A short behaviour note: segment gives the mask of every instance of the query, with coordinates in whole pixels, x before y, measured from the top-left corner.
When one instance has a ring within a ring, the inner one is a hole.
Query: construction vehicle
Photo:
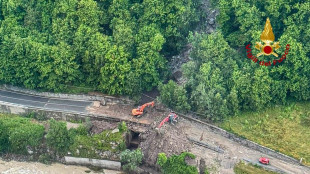
[[[270,163],[268,158],[262,157],[259,159],[260,164],[261,163],[266,165],[270,165],[268,164]]]
[[[154,101],[152,102],[146,103],[141,106],[138,106],[138,108],[132,110],[132,115],[135,116],[141,116],[142,115],[145,108],[146,107],[150,106],[154,107]]]
[[[177,122],[178,116],[178,115],[173,112],[171,112],[166,118],[162,120],[162,121],[158,127],[158,129],[162,127],[163,126],[165,122],[169,122],[173,124],[173,122]]]

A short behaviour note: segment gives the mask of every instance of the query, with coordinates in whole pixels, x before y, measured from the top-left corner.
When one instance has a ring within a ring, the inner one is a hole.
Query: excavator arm
[[[167,121],[168,123],[170,119],[170,115],[172,114],[171,112],[167,117],[163,119],[161,123],[159,124],[158,129],[162,127]],[[178,117],[179,116],[173,113],[173,118],[173,119],[177,119]]]
[[[169,121],[169,116],[164,119],[162,121],[159,125],[158,128],[161,128],[164,124],[164,123]]]

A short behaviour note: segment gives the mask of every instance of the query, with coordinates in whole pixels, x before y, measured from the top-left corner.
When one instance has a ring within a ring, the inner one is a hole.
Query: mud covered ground
[[[149,125],[149,124],[153,123],[156,118],[162,116],[164,113],[159,110],[155,103],[155,107],[147,107],[144,109],[144,113],[141,117],[133,116],[132,115],[132,109],[137,108],[137,106],[133,105],[124,105],[118,104],[108,105],[97,107],[92,106],[87,108],[88,112],[92,114],[107,116],[118,119],[122,120],[136,123],[140,123]]]
[[[146,164],[152,166],[156,164],[158,153],[165,153],[168,157],[174,154],[179,154],[183,152],[189,151],[189,150],[191,146],[190,142],[187,139],[185,133],[181,130],[177,128],[168,126],[163,126],[160,131],[150,130],[148,131],[144,134],[140,136],[142,141],[143,141],[139,146],[142,150],[144,154],[144,159]]]
[[[114,122],[98,121],[92,121],[92,126],[90,130],[91,134],[98,134],[104,131],[105,130],[112,130],[116,128],[117,128],[118,124],[119,123]]]
[[[156,128],[163,117],[155,121],[155,123],[150,126],[149,130],[145,133],[140,135],[142,142],[139,147],[141,148],[144,154],[144,162],[146,166],[153,166],[154,170],[158,169],[156,166],[157,154],[163,152],[169,156],[173,154],[179,154],[187,150],[197,156],[196,157],[194,164],[199,164],[200,160],[203,159],[208,169],[211,174],[233,174],[233,167],[241,160],[246,159],[257,162],[260,157],[265,157],[269,158],[271,162],[271,166],[278,168],[289,174],[306,174],[310,173],[310,169],[304,166],[294,165],[272,157],[241,145],[231,140],[214,133],[206,126],[181,118],[177,124],[173,125],[166,123],[157,134]],[[207,148],[193,144],[187,138],[191,138],[207,144],[213,147],[217,147],[223,149],[225,153],[219,153]]]

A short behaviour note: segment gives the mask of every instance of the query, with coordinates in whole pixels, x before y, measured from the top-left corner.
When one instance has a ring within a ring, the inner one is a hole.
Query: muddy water
[[[88,173],[92,174],[96,173],[113,174],[122,174],[122,172],[109,170],[106,170],[99,172],[92,171],[86,167],[81,166],[65,165],[57,163],[55,163],[51,165],[46,165],[41,163],[29,162],[22,162],[12,161],[8,162],[1,160],[0,161],[0,173],[3,174],[84,174]]]

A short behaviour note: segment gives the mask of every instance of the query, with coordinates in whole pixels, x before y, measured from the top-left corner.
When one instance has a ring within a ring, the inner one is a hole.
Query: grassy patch
[[[302,102],[304,103],[291,104],[287,106],[282,106],[274,107],[258,113],[246,112],[248,113],[243,113],[237,116],[226,119],[220,126],[221,127],[229,131],[268,147],[280,152],[288,155],[293,157],[297,159],[303,158],[303,163],[310,166],[310,128],[308,124],[310,113],[309,115],[310,107],[310,102]]]
[[[273,172],[265,170],[262,168],[261,167],[249,164],[246,164],[242,162],[238,163],[234,168],[234,172],[237,174],[275,174],[277,173]]]

